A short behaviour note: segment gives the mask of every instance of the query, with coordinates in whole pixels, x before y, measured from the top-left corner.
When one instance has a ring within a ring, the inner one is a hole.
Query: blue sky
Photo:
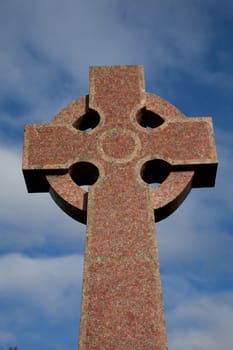
[[[233,341],[233,252],[233,164],[232,160],[233,132],[232,112],[233,108],[233,2],[226,0],[219,1],[211,0],[146,0],[142,1],[116,0],[39,0],[1,1],[0,14],[0,74],[1,78],[0,109],[0,155],[1,163],[0,182],[1,186],[0,205],[0,348],[6,349],[10,346],[18,345],[19,350],[64,350],[77,348],[80,311],[83,255],[85,240],[85,226],[77,223],[61,211],[47,194],[27,194],[21,170],[23,127],[24,123],[47,123],[63,107],[69,102],[88,93],[88,69],[90,65],[144,64],[147,90],[161,96],[177,106],[188,116],[213,116],[219,161],[216,189],[194,189],[181,207],[165,221],[157,224],[157,230],[169,345],[169,350],[231,350]]]

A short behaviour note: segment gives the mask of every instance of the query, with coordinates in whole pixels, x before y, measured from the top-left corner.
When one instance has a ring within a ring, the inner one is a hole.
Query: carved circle
[[[115,161],[119,163],[124,163],[129,161],[133,159],[141,148],[141,144],[138,136],[134,133],[132,131],[118,128],[114,128],[105,132],[101,135],[100,144],[100,150],[102,157],[106,160],[111,161]]]

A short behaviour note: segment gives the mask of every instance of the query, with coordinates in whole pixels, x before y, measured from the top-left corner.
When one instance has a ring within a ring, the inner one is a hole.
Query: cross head
[[[159,262],[155,232],[155,222],[164,219],[180,205],[192,187],[209,187],[214,186],[217,167],[217,158],[211,117],[199,118],[188,118],[175,107],[163,99],[145,91],[143,66],[127,66],[90,67],[90,90],[88,95],[74,101],[66,107],[48,124],[33,124],[25,126],[23,170],[28,192],[49,192],[60,207],[73,218],[87,225],[79,348],[83,350],[101,349],[126,350],[144,349],[163,350],[168,349],[162,297]],[[89,185],[88,193],[81,185]],[[150,186],[151,183],[160,183],[157,187]]]

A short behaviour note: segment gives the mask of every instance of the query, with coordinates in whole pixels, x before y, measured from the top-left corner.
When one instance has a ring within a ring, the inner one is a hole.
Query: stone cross
[[[217,162],[212,122],[211,117],[199,118],[188,118],[175,107],[159,97],[145,92],[143,66],[112,66],[108,67],[91,67],[90,72],[90,95],[76,100],[63,109],[50,123],[26,125],[25,134],[23,170],[28,192],[49,192],[60,207],[73,218],[87,225],[79,350],[150,350],[163,350],[168,349],[163,306],[159,264],[154,221],[158,221],[166,217],[180,205],[192,187],[214,186]],[[91,185],[87,193],[81,185]],[[151,187],[149,183],[161,183],[156,187]]]

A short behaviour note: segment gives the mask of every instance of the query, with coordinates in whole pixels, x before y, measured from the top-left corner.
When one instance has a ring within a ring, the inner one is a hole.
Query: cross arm
[[[46,175],[58,175],[67,173],[69,167],[78,157],[82,157],[83,152],[85,152],[86,148],[85,138],[81,132],[71,127],[62,125],[40,124],[25,125],[24,143],[23,172],[28,191],[29,192],[47,192],[49,189],[49,185],[46,179]]]
[[[158,158],[167,161],[171,167],[171,171],[187,171],[194,170],[194,175],[192,183],[192,187],[210,187],[214,186],[217,168],[217,156],[214,137],[213,126],[211,117],[197,117],[195,118],[186,118],[166,121],[161,128],[158,128],[151,131],[151,137],[144,138],[144,142],[146,152],[156,154]]]

